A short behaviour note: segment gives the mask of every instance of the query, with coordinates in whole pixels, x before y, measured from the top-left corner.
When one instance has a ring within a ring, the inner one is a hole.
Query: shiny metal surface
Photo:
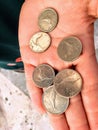
[[[82,44],[80,40],[76,37],[70,36],[71,37],[64,38],[60,43],[57,49],[58,56],[63,60],[66,61],[70,62],[76,60],[80,55],[82,51]]]
[[[58,17],[57,13],[54,9],[50,8],[47,8],[41,12],[38,18],[38,24],[41,31],[46,32],[50,32],[55,29],[55,28],[57,25],[58,21]]]
[[[54,76],[55,78],[55,73],[53,69],[50,65],[44,64],[40,64],[42,65],[37,66],[34,71],[33,74],[33,80],[38,87],[42,88],[50,86],[52,83],[53,85]]]
[[[37,33],[32,36],[30,40],[30,44],[29,44],[31,49],[33,49],[31,50],[38,53],[43,52],[48,49],[49,45],[50,47],[51,40],[50,36],[46,33],[42,32],[39,32]]]
[[[78,94],[79,94],[82,88],[82,79],[80,75],[77,71],[70,69],[63,69],[65,70],[60,71],[56,76],[54,79],[54,87],[57,93],[58,93],[62,96],[70,98],[77,95]]]
[[[53,114],[61,114],[65,112],[68,107],[69,103],[69,98],[66,98],[62,97],[55,92],[57,91],[54,91],[53,85],[52,87],[47,88],[43,95],[43,104],[47,111]]]

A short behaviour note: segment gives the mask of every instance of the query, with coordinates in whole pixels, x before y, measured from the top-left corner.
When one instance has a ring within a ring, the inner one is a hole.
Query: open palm
[[[23,4],[20,16],[19,29],[19,38],[20,48],[22,59],[24,63],[26,77],[27,83],[27,87],[29,91],[31,98],[38,110],[44,111],[44,109],[42,105],[42,96],[43,90],[37,87],[36,86],[33,82],[32,78],[32,74],[35,67],[36,66],[43,63],[46,63],[50,65],[59,71],[65,68],[68,68],[74,65],[76,70],[80,73],[83,78],[83,88],[81,94],[78,95],[70,100],[70,105],[68,109],[64,114],[55,116],[50,114],[49,114],[54,130],[77,130],[75,129],[84,130],[97,130],[98,126],[98,100],[97,102],[98,96],[98,67],[97,62],[95,56],[94,44],[93,35],[94,37],[93,31],[94,27],[93,26],[94,18],[88,15],[87,8],[87,1],[79,0],[80,1],[70,0],[72,1],[66,0],[60,0],[56,1],[50,0],[28,0]],[[55,9],[58,13],[59,17],[59,21],[57,26],[53,31],[49,33],[52,39],[51,44],[51,45],[48,49],[48,50],[42,53],[34,53],[29,47],[29,41],[33,34],[40,31],[37,22],[38,24],[38,17],[41,11],[47,7],[51,7]],[[82,42],[83,46],[83,50],[82,54],[76,61],[68,63],[63,61],[58,57],[57,52],[57,47],[59,43],[63,38],[68,36],[77,36]]]

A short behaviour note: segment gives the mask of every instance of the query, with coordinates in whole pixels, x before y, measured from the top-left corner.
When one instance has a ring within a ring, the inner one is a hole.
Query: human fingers
[[[24,64],[25,72],[26,80],[27,88],[29,92],[29,94],[34,105],[34,106],[39,112],[44,113],[45,113],[45,110],[42,104],[42,96],[43,92],[42,89],[38,88],[33,81],[32,76],[32,74],[34,70],[34,66],[33,66],[29,64]]]
[[[92,56],[91,54],[88,58],[84,58],[83,62],[79,63],[77,67],[77,69],[81,74],[83,78],[83,84],[82,97],[84,106],[87,116],[91,130],[97,130],[98,128],[98,66],[94,53]]]
[[[51,123],[54,129],[55,130],[69,130],[68,124],[67,123],[66,118],[64,114],[59,115],[55,115],[48,113],[50,120]]]
[[[80,94],[78,95],[77,96],[70,99],[70,104],[68,110],[65,112],[67,120],[70,130],[77,130],[75,129],[82,130],[90,130],[87,119],[84,108],[82,102],[81,95]]]

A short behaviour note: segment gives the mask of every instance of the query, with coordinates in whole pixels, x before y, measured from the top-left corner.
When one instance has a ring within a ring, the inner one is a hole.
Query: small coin
[[[78,72],[74,70],[70,69],[65,69],[61,71],[56,75],[56,77],[54,79],[54,87],[57,93],[61,95],[62,96],[71,98],[72,97],[76,96],[81,91],[82,85],[82,78]]]
[[[58,15],[56,11],[54,9],[50,8],[46,8],[46,9],[42,11],[38,18],[38,24],[40,28],[41,31],[45,32],[49,32],[53,30],[54,30],[57,25],[58,21]]]
[[[64,38],[60,43],[57,49],[58,56],[63,60],[65,61],[69,61],[68,62],[76,60],[80,55],[82,51],[82,45],[80,40],[76,37],[70,36],[71,37]]]
[[[53,82],[55,75],[54,69],[50,66],[46,64],[42,64],[38,66],[37,66],[34,71],[33,74],[33,81],[34,81],[36,85],[39,85],[37,86],[41,88],[48,87],[53,83]]]
[[[66,98],[62,97],[55,92],[57,91],[54,91],[53,87],[50,87],[46,89],[43,95],[43,101],[42,99],[43,103],[43,104],[47,111],[53,114],[61,114],[65,112],[68,107],[69,103],[69,98]]]
[[[51,40],[49,35],[47,33],[41,32],[37,32],[39,33],[34,34],[30,40],[30,47],[32,50],[33,51],[38,53],[43,52],[46,50],[47,50],[47,49],[50,45]]]

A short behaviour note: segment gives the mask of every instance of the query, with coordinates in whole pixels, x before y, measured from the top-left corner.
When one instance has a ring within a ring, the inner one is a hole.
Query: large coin
[[[58,93],[62,96],[71,98],[72,97],[77,95],[81,91],[82,85],[82,79],[79,73],[74,70],[70,69],[65,69],[61,71],[56,75],[56,76],[54,80],[54,87],[57,93]]]
[[[76,37],[72,37],[74,36],[70,37],[72,36],[65,38],[60,42],[60,43],[57,49],[58,56],[63,60],[65,61],[69,61],[68,62],[76,60],[80,55],[82,51],[82,46],[81,41]]]
[[[47,49],[50,45],[51,39],[50,41],[50,37],[47,33],[41,32],[37,32],[39,33],[34,34],[30,40],[30,47],[32,50],[32,51],[40,53],[40,52],[44,52],[46,49],[47,51]]]
[[[56,26],[58,22],[58,16],[55,10],[51,8],[46,8],[46,9],[42,11],[38,18],[38,24],[40,28],[41,31],[45,32],[49,32],[53,30],[54,30],[54,29]]]
[[[34,71],[33,74],[33,80],[38,87],[42,88],[50,86],[53,82],[55,75],[55,73],[52,67],[46,64],[42,64],[38,66],[37,66]]]
[[[57,91],[54,91],[53,87],[50,87],[46,89],[43,95],[43,104],[47,111],[53,114],[61,114],[65,112],[68,107],[69,103],[69,98],[66,98],[62,97],[55,92]]]

